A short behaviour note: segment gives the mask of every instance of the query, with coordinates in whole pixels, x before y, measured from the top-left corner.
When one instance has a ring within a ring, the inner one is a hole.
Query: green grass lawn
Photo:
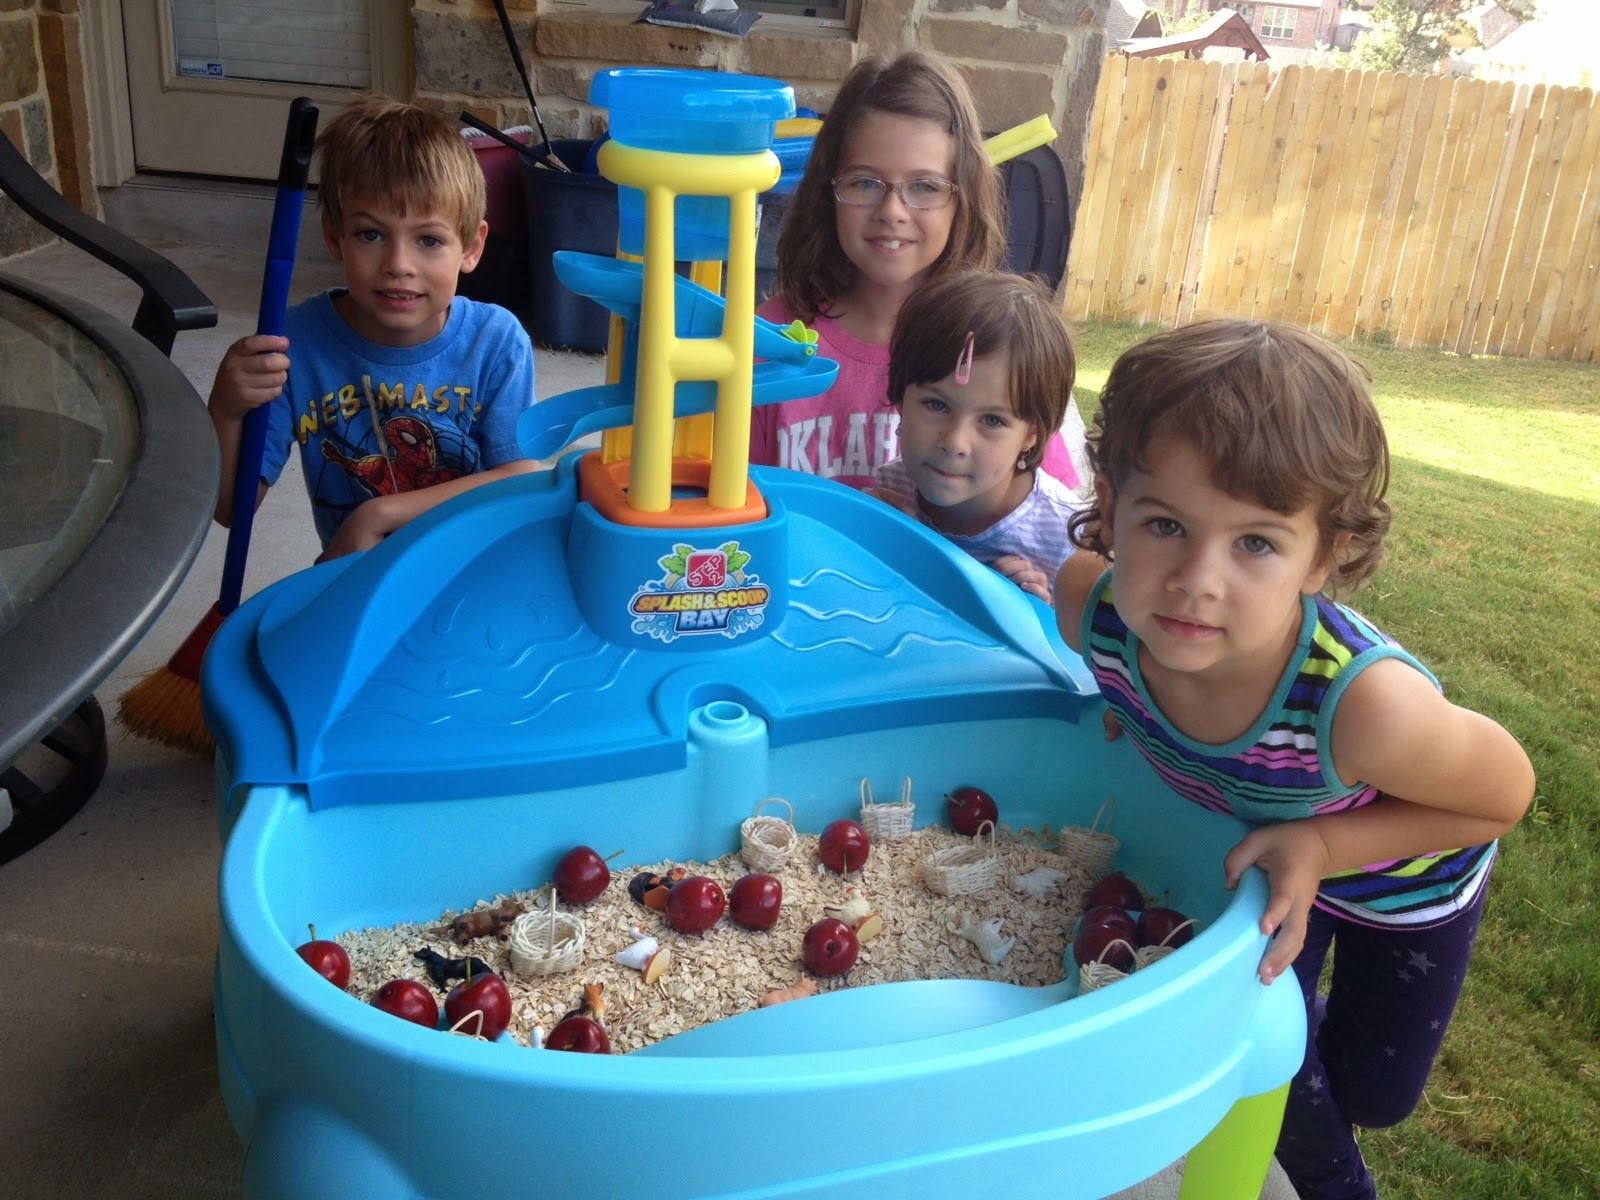
[[[1454,1023],[1420,1107],[1396,1128],[1365,1132],[1361,1142],[1385,1200],[1525,1200],[1600,1197],[1600,759],[1600,366],[1476,358],[1356,344],[1344,347],[1369,368],[1391,443],[1394,520],[1383,569],[1351,602],[1435,670],[1452,700],[1499,720],[1522,741],[1534,763],[1539,783],[1530,814],[1503,841],[1473,964]],[[1079,404],[1090,421],[1109,368],[1119,352],[1155,331],[1130,324],[1075,325],[1079,362]]]

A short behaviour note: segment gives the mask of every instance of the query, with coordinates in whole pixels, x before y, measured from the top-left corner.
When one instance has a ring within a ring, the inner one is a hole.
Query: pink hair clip
[[[975,331],[969,330],[966,335],[965,343],[958,357],[954,374],[954,380],[957,384],[964,385],[969,384],[974,354],[975,344]]]

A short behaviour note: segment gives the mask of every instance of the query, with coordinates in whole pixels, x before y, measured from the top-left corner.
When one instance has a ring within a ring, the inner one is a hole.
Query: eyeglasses
[[[853,206],[879,206],[891,192],[898,196],[907,207],[919,210],[936,210],[946,207],[958,190],[958,185],[950,180],[936,177],[924,177],[893,184],[867,174],[848,174],[833,179],[832,183],[835,199],[841,203]]]

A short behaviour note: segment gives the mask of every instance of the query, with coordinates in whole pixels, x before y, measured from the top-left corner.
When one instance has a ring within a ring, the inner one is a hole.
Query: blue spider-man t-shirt
[[[284,392],[271,403],[261,477],[270,485],[278,480],[293,443],[298,444],[317,531],[325,549],[347,516],[363,502],[378,495],[417,490],[523,458],[515,437],[518,417],[535,402],[532,346],[518,320],[502,307],[455,296],[444,331],[417,347],[384,347],[360,338],[337,313],[333,301],[342,288],[307,299],[289,310],[286,321],[291,367]]]

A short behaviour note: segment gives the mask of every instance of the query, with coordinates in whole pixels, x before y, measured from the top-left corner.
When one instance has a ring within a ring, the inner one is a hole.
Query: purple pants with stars
[[[1457,1002],[1481,918],[1486,884],[1471,905],[1443,924],[1417,930],[1383,929],[1362,925],[1318,908],[1312,909],[1304,948],[1292,965],[1307,1001],[1308,1041],[1306,1057],[1291,1085],[1276,1157],[1302,1200],[1375,1200],[1376,1189],[1355,1141],[1353,1126],[1384,1127],[1403,1121],[1418,1103]],[[1317,994],[1318,979],[1331,944],[1334,953],[1331,985],[1326,999]]]

